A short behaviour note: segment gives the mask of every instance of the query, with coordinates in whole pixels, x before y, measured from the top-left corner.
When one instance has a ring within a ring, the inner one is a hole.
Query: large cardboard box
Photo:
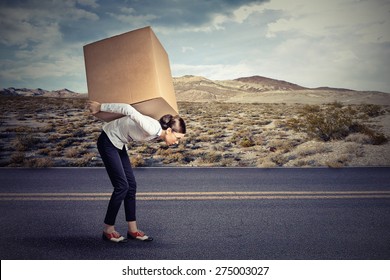
[[[174,115],[178,113],[178,109],[172,79],[168,56],[162,45],[150,27],[146,27],[88,44],[83,46],[89,99],[95,101],[102,103],[125,103],[130,104],[142,113],[157,119],[166,114],[170,114]],[[100,113],[96,116],[106,121],[109,121],[118,117],[120,115]]]

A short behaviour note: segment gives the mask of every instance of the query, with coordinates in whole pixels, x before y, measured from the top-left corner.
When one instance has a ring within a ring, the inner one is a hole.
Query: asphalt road
[[[102,221],[112,188],[104,168],[4,169],[0,169],[0,220],[1,224],[0,259],[202,259],[285,259],[289,260],[310,259],[390,259],[390,168],[300,169],[210,168],[139,168],[134,171],[138,182],[138,221],[140,228],[156,239],[150,243],[132,241],[122,244],[105,243],[101,238]],[[126,228],[122,209],[117,220],[117,230],[125,234]]]

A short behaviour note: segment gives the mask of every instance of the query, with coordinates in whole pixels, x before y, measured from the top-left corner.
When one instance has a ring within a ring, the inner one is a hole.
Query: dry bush
[[[357,157],[361,157],[365,154],[363,146],[355,143],[348,143],[344,148],[344,153],[349,155],[353,155]]]
[[[76,167],[84,167],[100,165],[94,162],[94,157],[95,159],[96,155],[95,153],[87,153],[83,155],[70,163],[71,166]]]
[[[326,145],[323,143],[315,143],[315,145],[307,146],[300,145],[295,151],[296,154],[301,157],[306,157],[317,154],[321,154],[333,152],[331,147]]]
[[[165,156],[162,161],[163,161],[164,164],[179,163],[181,163],[184,159],[184,158],[183,154],[179,153],[172,153],[172,154]]]
[[[368,136],[370,140],[370,144],[375,145],[380,145],[384,144],[388,142],[388,138],[382,133],[381,132],[377,132],[367,127],[361,131],[363,133]]]
[[[17,136],[13,143],[13,148],[17,151],[26,151],[34,149],[39,142],[40,144],[40,139],[30,134],[25,135],[21,134],[23,135],[17,135]]]
[[[50,154],[52,150],[49,148],[42,148],[44,149],[39,149],[37,152],[38,154],[46,156],[50,155]]]
[[[9,164],[14,165],[19,165],[23,163],[25,159],[26,158],[25,153],[21,152],[16,152],[11,155]]]
[[[234,133],[230,139],[230,142],[236,145],[238,145],[245,148],[251,147],[256,145],[257,141],[256,143],[255,139],[259,140],[260,138],[256,137],[259,135],[254,134],[253,131],[252,131],[248,129],[243,129]]]
[[[71,158],[75,158],[80,156],[81,154],[80,150],[77,148],[71,148],[67,149],[64,153],[65,157]]]
[[[214,165],[218,166],[221,164],[219,164],[223,157],[222,153],[213,151],[209,151],[211,152],[204,152],[198,155],[197,158],[199,163],[203,165]]]
[[[270,160],[275,163],[276,166],[282,166],[284,165],[290,160],[289,157],[284,154],[276,154],[272,156],[271,155]]]
[[[29,159],[26,161],[26,165],[29,167],[38,168],[45,168],[54,166],[54,163],[52,159],[47,157],[42,157],[44,158],[35,158]]]
[[[301,142],[300,139],[290,139],[286,138],[288,139],[272,139],[268,142],[268,146],[274,148],[274,149],[283,153],[286,153],[290,151],[295,147]]]
[[[348,163],[351,159],[351,155],[345,154],[341,154],[343,155],[340,155],[336,158],[330,160],[326,162],[326,165],[331,168],[340,168],[346,166],[348,166]]]
[[[86,136],[86,132],[82,129],[78,129],[72,132],[72,137],[81,138]]]
[[[379,145],[387,142],[387,137],[382,133],[374,131],[361,121],[361,117],[359,111],[352,106],[344,106],[338,103],[334,103],[326,106],[311,105],[307,105],[302,108],[300,117],[296,118],[291,118],[286,121],[287,126],[296,131],[307,133],[311,138],[325,141],[345,139],[349,134],[360,132],[369,136],[371,140],[372,144]],[[380,111],[377,106],[366,106],[367,115],[376,115]]]
[[[358,109],[359,111],[364,113],[365,114],[369,117],[376,117],[384,114],[385,112],[382,106],[373,104],[362,104],[364,105],[360,105]]]
[[[132,167],[141,167],[146,166],[146,163],[142,156],[138,155],[139,156],[131,157],[130,160]]]

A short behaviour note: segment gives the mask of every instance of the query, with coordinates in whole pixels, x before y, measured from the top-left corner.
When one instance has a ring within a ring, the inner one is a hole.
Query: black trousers
[[[121,150],[114,146],[104,131],[103,131],[98,139],[97,146],[105,167],[114,189],[109,202],[104,222],[108,225],[115,225],[115,221],[123,200],[125,211],[126,221],[136,221],[136,192],[137,186],[130,161],[125,147]]]

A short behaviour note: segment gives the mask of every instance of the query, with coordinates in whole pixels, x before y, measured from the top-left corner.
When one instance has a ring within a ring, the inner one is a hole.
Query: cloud
[[[77,0],[77,3],[83,6],[86,6],[94,8],[98,8],[100,6],[97,2],[97,0]]]
[[[114,18],[123,23],[131,24],[133,26],[142,26],[149,25],[153,20],[158,18],[158,16],[152,14],[148,14],[142,15],[138,14],[136,10],[133,8],[122,7],[120,10],[120,13],[106,13],[109,15]]]
[[[322,37],[327,36],[331,37],[338,36],[346,36],[351,37],[354,35],[363,42],[390,42],[390,35],[388,31],[390,27],[389,13],[390,5],[389,1],[361,1],[351,0],[341,1],[335,0],[323,1],[315,0],[311,1],[301,0],[287,2],[282,0],[274,0],[262,6],[264,9],[277,10],[283,10],[284,16],[275,22],[271,22],[268,26],[268,36],[272,37],[285,32],[294,32],[300,35],[315,37]]]
[[[191,47],[184,46],[181,48],[183,54],[184,53],[191,52],[195,51],[195,48]]]
[[[215,1],[201,1],[185,0],[179,1],[163,0],[159,1],[147,0],[143,1],[127,1],[115,9],[110,10],[109,15],[117,19],[118,21],[127,23],[133,26],[149,25],[156,26],[160,32],[168,33],[181,32],[208,32],[215,30],[223,29],[223,23],[232,17],[238,20],[245,14],[245,8],[239,14],[232,14],[239,8],[243,6],[249,6],[258,3],[266,2],[268,0],[243,0],[231,1],[227,0]]]
[[[7,45],[14,45],[24,47],[30,43],[38,43],[48,39],[47,34],[49,28],[51,31],[53,26],[59,26],[63,24],[75,24],[74,21],[83,20],[96,21],[99,17],[95,14],[89,11],[76,7],[77,1],[28,1],[19,6],[17,0],[11,5],[5,7],[4,3],[0,4],[0,43]],[[58,33],[54,37],[62,36],[60,33],[60,28],[57,28]],[[93,1],[89,1],[92,6]]]
[[[311,87],[326,85],[356,89],[377,90],[389,91],[390,85],[384,77],[389,70],[390,58],[389,53],[390,31],[390,19],[388,15],[390,8],[390,1],[357,1],[351,0],[339,1],[335,0],[325,1],[307,1],[303,0],[291,1],[273,0],[263,5],[263,14],[273,11],[278,11],[278,17],[270,20],[267,24],[266,40],[273,42],[273,46],[265,57],[260,56],[255,60],[259,69],[267,69],[267,73],[275,77],[281,76],[285,79]]]

